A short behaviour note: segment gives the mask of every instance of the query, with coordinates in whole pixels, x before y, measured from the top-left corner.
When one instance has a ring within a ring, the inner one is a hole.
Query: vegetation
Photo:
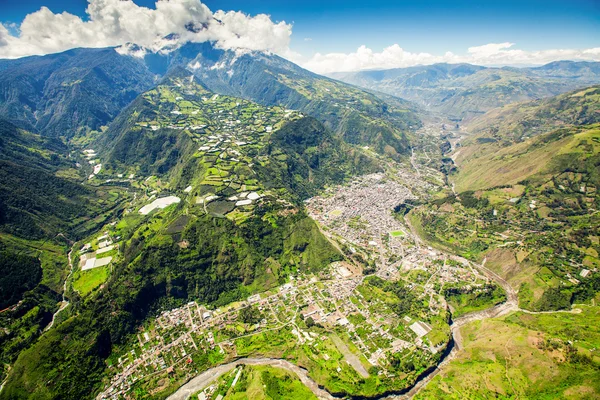
[[[39,282],[42,276],[42,271],[39,260],[33,257],[26,255],[6,252],[0,252],[0,309],[3,309],[18,302],[26,291],[33,289]]]
[[[489,157],[489,164],[481,162],[478,173],[482,180],[470,180],[471,166],[465,167],[466,172],[459,172],[458,181],[476,185],[480,182],[489,181],[503,185],[482,190],[461,192],[458,197],[448,196],[412,213],[427,236],[434,242],[474,260],[487,260],[487,265],[506,278],[519,292],[520,306],[533,310],[566,309],[575,301],[587,301],[593,297],[597,287],[596,278],[581,275],[584,270],[590,270],[600,265],[598,241],[598,214],[591,211],[598,207],[600,199],[597,190],[600,184],[600,131],[597,125],[583,127],[563,128],[505,148],[498,154]],[[503,172],[495,172],[498,167],[515,176],[509,180]]]
[[[486,284],[479,287],[452,286],[444,287],[443,292],[444,297],[452,307],[453,311],[452,316],[456,318],[470,312],[477,311],[489,308],[506,301],[506,295],[500,286],[493,284]]]
[[[600,344],[600,312],[598,306],[579,306],[581,313],[561,313],[533,315],[522,313],[515,313],[499,319],[472,322],[461,329],[463,344],[457,355],[415,398],[420,399],[508,398],[517,397],[536,399],[556,398],[575,399],[592,399],[600,396],[600,388],[597,378],[600,368],[600,358],[593,352]]]
[[[296,400],[316,400],[316,396],[305,386],[301,383],[297,376],[282,369],[268,366],[241,366],[219,378],[215,385],[216,389],[212,392],[215,397],[219,394],[224,395],[223,400],[243,400],[247,399],[266,400],[281,400],[285,399]],[[234,387],[233,383],[237,375],[240,374]]]
[[[78,271],[75,276],[73,280],[73,289],[83,296],[87,295],[89,293],[93,290],[97,288],[106,281],[109,275],[109,267],[105,266],[99,267],[89,270],[85,271]]]

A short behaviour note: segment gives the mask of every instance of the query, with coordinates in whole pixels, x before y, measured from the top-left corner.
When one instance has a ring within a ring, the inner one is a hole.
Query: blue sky
[[[314,69],[357,68],[363,69],[376,67],[379,62],[393,58],[389,65],[405,66],[412,63],[449,62],[478,62],[482,64],[505,63],[541,63],[563,56],[570,59],[600,59],[600,0],[455,0],[451,1],[433,0],[390,1],[376,0],[355,1],[351,0],[204,0],[210,10],[241,11],[252,16],[262,13],[270,15],[273,22],[282,21],[292,25],[292,34],[272,33],[274,37],[265,39],[266,47],[301,64],[305,62]],[[35,26],[30,26],[27,41],[19,40],[14,26],[18,26],[26,15],[46,6],[55,14],[65,11],[87,20],[86,12],[87,0],[0,0],[0,20],[13,36],[2,52],[3,37],[0,29],[0,58],[60,51],[77,39],[59,37],[69,35],[68,31],[59,32],[61,21],[53,16],[44,33],[53,37],[51,41],[30,40],[36,33]],[[489,56],[489,47],[484,47],[474,56],[466,49],[486,45],[501,45]],[[154,8],[155,0],[133,0],[138,5]],[[347,56],[343,61],[331,53],[343,53]],[[110,38],[106,43],[117,44],[118,38]],[[90,43],[89,47],[100,47],[103,43]],[[316,53],[329,56],[327,60],[320,59]],[[89,40],[75,45],[85,47]],[[190,3],[194,0],[170,0]],[[38,19],[35,23],[44,25],[44,21]],[[390,52],[384,49],[396,45]],[[521,55],[516,52],[524,51],[529,54]],[[421,52],[431,57],[420,57]],[[540,56],[539,51],[549,51]],[[553,50],[569,50],[568,53]],[[362,52],[356,50],[364,45]]]
[[[293,22],[292,49],[307,55],[313,52],[350,52],[362,45],[379,50],[396,42],[408,51],[438,53],[447,51],[460,52],[471,46],[509,41],[518,44],[519,48],[526,50],[543,50],[549,48],[583,48],[600,46],[600,1],[596,0],[520,0],[480,1],[456,0],[452,1],[428,0],[395,1],[367,0],[363,1],[317,0],[292,1],[288,0],[205,0],[205,4],[212,10],[241,10],[248,14],[267,13],[276,21]],[[0,0],[0,20],[20,23],[26,14],[36,11],[42,6],[47,6],[55,13],[65,11],[85,17],[86,0],[28,0],[24,1]],[[133,0],[138,5],[154,7],[155,0]]]

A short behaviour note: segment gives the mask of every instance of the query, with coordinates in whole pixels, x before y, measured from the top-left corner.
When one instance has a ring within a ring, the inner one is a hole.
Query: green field
[[[73,282],[73,288],[77,291],[82,295],[86,295],[106,281],[109,275],[109,270],[110,266],[103,266],[84,271],[79,271],[76,278]]]
[[[414,399],[486,399],[490,398],[565,399],[597,399],[600,395],[600,356],[596,353],[600,345],[600,306],[578,306],[580,313],[556,313],[535,315],[517,312],[503,318],[472,322],[461,329],[463,343],[455,359],[418,394]]]

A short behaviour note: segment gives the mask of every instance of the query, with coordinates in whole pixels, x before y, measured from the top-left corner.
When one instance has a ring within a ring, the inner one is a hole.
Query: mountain
[[[0,396],[13,399],[34,396],[80,399],[91,395],[100,383],[111,349],[128,341],[133,329],[162,307],[174,307],[192,299],[221,306],[285,282],[290,274],[308,270],[317,274],[334,261],[344,259],[340,252],[328,242],[304,209],[301,201],[328,185],[341,183],[353,176],[381,170],[379,164],[356,145],[367,146],[393,157],[402,157],[410,148],[404,132],[420,123],[411,109],[392,107],[365,91],[311,74],[271,54],[247,53],[238,58],[207,45],[182,48],[170,55],[152,54],[140,59],[109,49],[78,49],[55,55],[0,62],[1,114],[11,122],[2,123],[2,176],[0,256],[3,260],[2,305],[8,307],[0,317],[3,365],[13,365]],[[118,247],[107,252],[113,263],[88,272],[78,267],[86,254],[79,239],[93,244],[95,253],[100,232],[118,240]],[[191,69],[190,61],[207,58],[229,63],[245,97],[259,99],[261,104],[230,95],[243,93],[222,75],[211,75],[214,65]],[[162,212],[146,213],[157,195],[181,201]],[[310,94],[295,81],[301,77],[319,88]],[[40,385],[42,375],[55,383]],[[59,302],[63,291],[70,303]],[[52,330],[42,334],[53,320]],[[63,312],[53,321],[59,307]]]
[[[517,141],[561,127],[569,125],[587,125],[600,122],[600,86],[594,86],[589,88],[578,90],[557,96],[528,102],[511,104],[500,108],[494,109],[481,116],[476,117],[468,123],[466,127],[470,133],[475,134],[479,141],[488,138],[499,140]]]
[[[137,194],[128,209],[102,228],[106,236],[119,239],[119,251],[106,277],[95,286],[72,295],[75,299],[71,316],[19,355],[0,397],[14,399],[38,396],[68,399],[88,398],[98,387],[106,367],[105,361],[113,349],[126,344],[138,325],[159,310],[183,305],[194,299],[215,306],[223,306],[286,282],[290,275],[308,271],[318,274],[333,262],[342,260],[343,256],[323,235],[304,209],[301,200],[327,185],[340,183],[354,175],[378,171],[377,163],[343,141],[313,117],[278,106],[268,107],[237,98],[215,94],[207,89],[188,70],[172,70],[157,87],[142,94],[128,106],[93,144],[102,163],[102,170],[89,180],[90,184],[127,175],[129,186]],[[178,199],[163,211],[145,212],[157,197]],[[52,384],[38,385],[41,376],[52,377]],[[84,272],[76,270],[73,278],[76,283]],[[53,363],[39,362],[51,358]]]
[[[275,55],[258,52],[240,54],[236,52],[215,49],[208,43],[186,45],[178,51],[179,58],[174,56],[175,63],[185,61],[188,68],[210,89],[218,93],[227,94],[251,100],[266,105],[279,105],[302,111],[318,119],[349,143],[372,146],[379,152],[395,156],[405,154],[409,145],[404,133],[411,125],[418,126],[418,120],[410,110],[390,106],[372,94],[315,74],[301,68],[294,64]],[[197,56],[189,60],[184,57],[188,54]]]
[[[347,143],[373,147],[377,152],[398,158],[407,153],[410,145],[405,133],[421,124],[410,107],[391,106],[373,95],[357,88],[314,74],[273,54],[264,52],[219,49],[209,42],[201,43],[190,43],[169,52],[152,52],[134,45],[113,49],[77,49],[57,54],[13,60],[5,60],[0,63],[0,115],[27,129],[34,130],[46,136],[58,136],[68,138],[100,130],[116,117],[119,112],[141,93],[151,88],[172,71],[183,68],[193,72],[204,86],[216,93],[238,97],[269,106],[278,105],[305,112],[319,120]],[[131,55],[140,53],[146,53],[142,58]]]
[[[600,63],[561,61],[548,64],[542,67],[526,68],[505,67],[501,68],[490,68],[465,64],[440,64],[376,71],[366,71],[330,74],[333,78],[368,89],[380,91],[413,101],[433,111],[444,113],[458,119],[471,118],[497,107],[512,103],[553,96],[576,89],[600,83]]]
[[[13,60],[5,60],[0,66],[0,115],[27,129],[49,136],[70,138],[85,133],[90,130],[97,130],[106,125],[129,103],[141,92],[150,88],[155,83],[155,77],[139,59],[123,56],[110,49],[76,49],[57,54],[29,57]]]

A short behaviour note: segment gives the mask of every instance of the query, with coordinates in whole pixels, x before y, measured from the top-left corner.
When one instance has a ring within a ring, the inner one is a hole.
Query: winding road
[[[239,365],[267,365],[286,370],[297,375],[302,383],[310,389],[318,399],[332,400],[336,398],[319,387],[317,383],[308,376],[308,371],[285,360],[268,358],[244,358],[212,368],[197,376],[184,385],[173,394],[166,399],[169,400],[185,400],[189,399],[191,395],[209,385],[224,374],[230,371]]]

